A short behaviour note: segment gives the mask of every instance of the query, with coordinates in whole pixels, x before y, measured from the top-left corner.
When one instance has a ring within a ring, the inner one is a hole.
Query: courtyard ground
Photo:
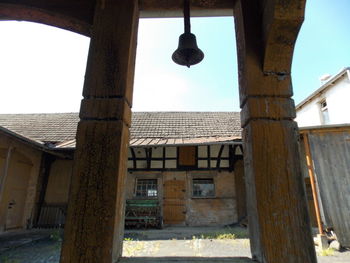
[[[246,229],[242,228],[204,227],[169,227],[162,230],[126,230],[123,248],[123,258],[121,262],[140,263],[150,262],[154,263],[161,262],[184,262],[188,263],[195,262],[213,262],[217,263],[226,262],[236,263],[251,262],[245,258],[250,256],[250,247]],[[3,263],[59,263],[61,242],[59,232],[54,230],[49,238],[50,233],[42,230],[39,234],[35,231],[30,234],[24,235],[21,240],[29,240],[32,236],[36,237],[30,242],[23,242],[19,246],[15,244],[14,239],[17,234],[10,236],[12,248],[8,245],[7,249],[1,249],[4,245],[4,240],[0,234],[0,262]],[[350,263],[350,251],[341,252],[331,251],[318,256],[318,263]],[[38,238],[41,233],[42,239]]]

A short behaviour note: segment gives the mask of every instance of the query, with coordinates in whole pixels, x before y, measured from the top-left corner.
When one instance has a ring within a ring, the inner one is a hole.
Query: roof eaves
[[[342,124],[335,124],[323,125],[311,126],[299,127],[299,129],[300,133],[304,133],[312,130],[316,130],[331,129],[336,129],[349,128],[350,130],[350,123],[344,123]]]
[[[67,156],[64,154],[58,154],[53,151],[52,152],[52,148],[46,145],[42,142],[28,137],[12,131],[8,129],[1,126],[0,127],[0,132],[2,132],[8,136],[9,136],[15,139],[16,140],[21,142],[34,148],[35,149],[45,152],[55,155],[57,155],[60,157],[66,158]]]
[[[313,98],[322,93],[328,88],[337,80],[342,76],[347,73],[349,78],[350,76],[350,75],[348,72],[350,69],[350,67],[345,67],[339,72],[335,75],[333,76],[325,83],[318,89],[298,104],[296,106],[296,110],[300,109],[301,108],[308,102],[312,100]]]

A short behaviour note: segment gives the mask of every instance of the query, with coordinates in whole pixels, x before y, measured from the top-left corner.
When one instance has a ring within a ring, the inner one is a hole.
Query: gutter
[[[39,141],[24,136],[18,133],[16,133],[8,129],[1,126],[0,127],[0,132],[2,132],[7,136],[14,138],[14,139],[34,148],[35,149],[48,153],[61,158],[67,159],[67,158],[71,159],[73,155],[69,154],[65,154],[60,152],[58,152],[50,147]]]

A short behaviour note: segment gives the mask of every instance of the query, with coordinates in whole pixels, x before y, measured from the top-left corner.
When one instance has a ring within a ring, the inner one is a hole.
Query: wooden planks
[[[340,242],[344,246],[350,246],[350,161],[350,131],[336,132],[328,131],[330,132],[318,133],[313,133],[309,134],[309,140],[316,177],[327,226],[333,226]]]
[[[194,146],[180,146],[182,147],[178,147],[179,155],[178,165],[182,167],[196,167],[197,163],[196,162],[196,147]]]
[[[163,214],[164,224],[182,224],[185,220],[185,196],[186,190],[185,181],[175,180],[168,180],[170,181],[165,181],[164,186],[164,193],[163,210]]]

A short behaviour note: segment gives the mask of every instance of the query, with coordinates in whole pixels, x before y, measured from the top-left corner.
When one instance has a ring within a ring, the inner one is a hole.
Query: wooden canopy
[[[139,17],[165,17],[181,15],[183,0],[0,0],[0,18],[35,21],[71,30],[91,37],[79,122],[77,133],[77,142],[64,241],[60,263],[113,262],[120,258],[123,237],[124,197],[127,152],[131,114],[134,70]],[[241,120],[243,131],[245,174],[252,258],[261,263],[317,263],[312,238],[297,144],[298,128],[293,119],[295,115],[294,103],[292,99],[291,66],[294,45],[304,17],[305,0],[192,0],[193,15],[234,15],[239,69]]]
[[[54,26],[65,29],[88,36],[90,36],[93,23],[94,11],[96,4],[96,0],[8,0],[0,0],[0,20],[23,20],[36,22]],[[139,5],[140,17],[150,18],[173,17],[182,16],[183,0],[164,0],[159,1],[155,0],[140,0]],[[191,3],[191,12],[192,16],[228,16],[232,15],[233,4],[233,0],[193,0]]]

